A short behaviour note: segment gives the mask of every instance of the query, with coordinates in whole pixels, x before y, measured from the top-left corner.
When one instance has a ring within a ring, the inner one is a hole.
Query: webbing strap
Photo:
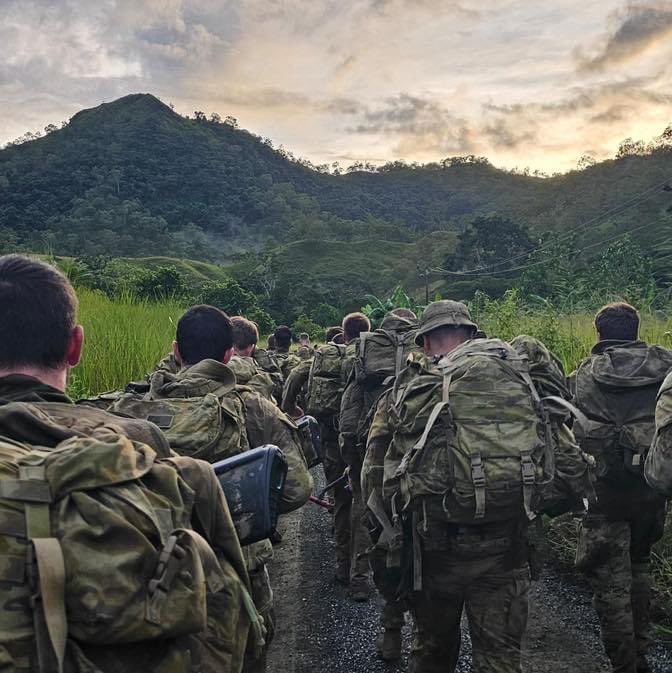
[[[28,479],[18,478],[20,479],[3,479],[0,483],[0,498],[26,502],[51,503],[51,494],[49,484],[45,482],[36,481]]]
[[[486,484],[485,473],[482,458],[479,452],[470,456],[472,482],[474,487],[475,506],[475,519],[484,518],[486,507],[486,493],[485,488]]]
[[[403,357],[404,345],[401,340],[397,339],[396,347],[395,370],[395,375],[398,375],[401,371],[403,364]]]
[[[55,538],[32,538],[39,575],[39,584],[42,608],[50,641],[57,660],[59,673],[63,673],[67,634],[67,620],[65,608],[65,565],[60,542]]]
[[[452,379],[452,373],[445,373],[443,377],[442,394],[442,400],[435,405],[430,413],[426,426],[421,436],[412,448],[416,451],[419,451],[423,449],[427,441],[429,434],[442,411],[445,407],[449,405],[449,392]]]
[[[536,515],[532,509],[533,488],[535,483],[535,467],[529,451],[521,451],[521,468],[524,508],[527,516],[529,520],[533,520]]]

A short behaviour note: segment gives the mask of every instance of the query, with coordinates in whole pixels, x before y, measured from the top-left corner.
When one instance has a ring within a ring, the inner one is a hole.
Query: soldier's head
[[[348,343],[359,337],[362,332],[370,331],[371,325],[369,318],[361,312],[354,312],[345,316],[342,322],[342,326],[344,338],[344,342]]]
[[[196,305],[187,310],[177,323],[176,339],[173,343],[173,352],[178,363],[184,366],[194,365],[206,359],[212,359],[226,364],[233,354],[233,327],[230,319],[224,312],[215,307],[207,305]]]
[[[302,346],[310,346],[310,336],[306,333],[304,332],[299,335],[299,344]]]
[[[49,264],[19,255],[0,256],[0,375],[21,374],[31,376],[61,391],[65,390],[69,370],[78,364],[81,356],[84,335],[83,328],[77,324],[78,302],[74,289],[64,274]]]
[[[276,329],[274,334],[275,340],[275,347],[278,352],[288,352],[292,342],[292,331],[288,326],[282,325]]]
[[[599,341],[611,340],[630,341],[635,341],[638,337],[640,321],[640,317],[637,309],[625,302],[613,302],[602,307],[595,316],[594,324]]]
[[[443,355],[449,353],[461,344],[473,338],[478,326],[472,320],[468,308],[464,303],[451,300],[441,300],[430,304],[423,314],[416,337],[416,344],[423,347],[426,354],[430,356]]]
[[[0,375],[21,374],[32,376],[63,391],[66,387],[68,370],[79,363],[83,342],[83,329],[77,322],[78,303],[74,290],[66,277],[54,267],[46,263],[19,255],[7,255],[0,258]]]
[[[268,350],[275,350],[276,346],[276,343],[274,334],[270,334],[267,340],[267,346]]]
[[[335,340],[336,335],[342,335],[343,331],[342,326],[329,326],[325,331],[325,340],[327,344]]]
[[[400,307],[401,308],[396,308],[391,311],[391,315],[392,314],[398,317],[413,321],[417,320],[417,316],[411,309]]]
[[[232,316],[231,321],[233,328],[233,338],[234,354],[243,357],[250,357],[254,351],[258,342],[259,336],[257,324],[241,316]]]

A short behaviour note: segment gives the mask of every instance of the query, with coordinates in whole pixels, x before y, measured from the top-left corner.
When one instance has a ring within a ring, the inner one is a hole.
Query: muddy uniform
[[[596,503],[591,506],[581,525],[576,560],[577,567],[585,574],[594,592],[594,603],[599,616],[604,647],[616,673],[634,673],[648,670],[645,657],[650,641],[650,555],[653,544],[662,537],[665,517],[665,500],[649,488],[640,474],[634,474],[624,467],[624,461],[633,464],[626,445],[636,444],[638,433],[643,433],[642,448],[647,447],[651,437],[646,426],[652,431],[656,392],[661,380],[672,365],[672,352],[640,342],[603,341],[594,347],[590,358],[581,363],[574,377],[575,405],[588,417],[587,428],[576,430],[583,449],[597,458]]]
[[[187,458],[173,458],[167,441],[157,427],[144,421],[117,417],[101,410],[76,406],[64,393],[29,376],[12,375],[0,378],[0,434],[28,444],[36,444],[42,447],[54,447],[66,438],[96,434],[96,428],[125,435],[131,439],[151,446],[160,458],[169,458],[179,465],[180,475],[196,495],[194,506],[194,525],[211,543],[222,565],[228,562],[247,585],[246,566],[224,496],[215,476],[205,463]],[[247,630],[242,631],[239,610],[232,610],[231,593],[208,595],[208,637],[167,639],[110,646],[69,641],[64,670],[70,673],[117,673],[134,670],[151,670],[157,673],[236,673],[241,670]],[[16,604],[4,617],[0,609],[0,670],[8,671],[38,670],[29,666],[29,649],[13,653],[13,640],[20,642],[21,634],[15,632],[17,609]],[[0,517],[0,528],[4,525],[8,512],[5,508]],[[110,597],[110,616],[115,615],[114,597]],[[11,592],[11,582],[0,593]],[[136,491],[131,491],[128,496],[131,500]],[[5,635],[5,627],[14,629]]]
[[[244,405],[245,430],[249,447],[253,448],[267,444],[275,444],[281,448],[289,464],[287,478],[280,505],[280,512],[287,513],[299,508],[308,500],[313,488],[312,478],[308,472],[298,439],[295,424],[273,404],[251,389],[237,384],[232,368],[213,360],[205,360],[195,365],[184,368],[174,375],[157,372],[152,379],[152,390],[157,391],[157,397],[197,397],[211,392],[220,398],[231,395],[241,398]],[[272,546],[268,540],[244,548],[247,559],[253,597],[256,607],[266,622],[269,634],[266,641],[270,642],[274,628],[273,596],[266,565],[272,559]],[[246,661],[244,672],[249,673],[265,670],[266,651],[260,657]]]

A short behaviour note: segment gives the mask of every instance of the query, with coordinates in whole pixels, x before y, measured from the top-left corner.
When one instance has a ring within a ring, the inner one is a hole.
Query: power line
[[[543,264],[547,264],[549,260],[540,260],[533,263],[512,268],[497,271],[469,272],[463,272],[451,271],[443,269],[431,269],[432,272],[447,275],[473,277],[500,275],[516,271],[526,270]],[[577,252],[577,255],[581,255],[587,250],[608,243],[621,237],[635,232],[662,222],[672,222],[672,218],[664,217],[654,221],[649,222],[634,228],[588,245]]]
[[[588,226],[607,216],[624,212],[641,203],[647,200],[646,195],[668,186],[672,176],[666,179],[666,180],[651,187],[638,194],[631,197],[622,203],[584,222],[554,238],[543,243],[538,247],[495,263],[485,264],[478,267],[460,272],[465,275],[482,275],[480,272],[484,270],[488,270],[496,268],[543,250],[549,246],[562,242],[570,237],[576,232],[581,229],[585,231]],[[508,270],[504,270],[499,273],[505,273]]]

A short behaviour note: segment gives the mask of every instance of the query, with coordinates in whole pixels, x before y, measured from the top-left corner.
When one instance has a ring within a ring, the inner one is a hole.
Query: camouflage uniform
[[[311,368],[312,360],[303,360],[300,364],[295,367],[290,373],[284,386],[280,407],[286,414],[293,414],[296,410],[297,406],[305,411],[305,398],[306,390]]]
[[[259,367],[253,358],[249,357],[233,356],[229,362],[228,365],[235,374],[237,384],[250,389],[257,393],[264,398],[274,403],[276,402],[273,395],[274,383],[270,376]]]
[[[656,431],[653,442],[645,463],[645,475],[648,485],[660,494],[669,498],[672,497],[672,373],[669,373],[661,387],[658,398],[655,417],[656,425]]]
[[[615,673],[634,673],[648,670],[646,655],[650,641],[650,556],[652,545],[662,537],[665,517],[665,501],[649,488],[641,477],[628,475],[616,477],[605,467],[612,449],[596,450],[596,440],[589,438],[582,441],[582,448],[598,457],[596,492],[598,497],[581,523],[575,564],[586,576],[594,593],[594,604],[600,618],[602,641]],[[624,409],[612,408],[614,418],[632,415],[633,397],[627,394],[633,378],[659,374],[660,362],[652,363],[648,354],[648,346],[642,342],[602,341],[595,345],[589,358],[582,363],[572,378],[576,405],[591,421],[597,412],[590,403],[596,404],[588,394],[582,392],[582,370],[595,359],[606,354],[614,364],[612,376],[622,375],[624,382],[618,405]],[[653,409],[636,409],[640,418],[653,414]]]
[[[261,348],[255,347],[251,357],[262,371],[269,375],[273,383],[273,388],[272,393],[275,400],[279,405],[282,398],[284,381],[282,373],[279,366],[272,353]]]
[[[192,397],[213,393],[220,398],[230,395],[240,396],[244,404],[245,428],[250,448],[272,443],[281,448],[288,462],[289,469],[280,507],[281,512],[286,513],[297,509],[307,502],[313,488],[313,482],[304,460],[295,425],[277,406],[251,389],[237,384],[233,371],[228,366],[213,360],[205,360],[195,365],[183,368],[177,375],[156,373],[152,380],[152,389],[168,397]],[[266,540],[243,548],[246,555],[255,606],[268,625],[267,645],[269,644],[274,631],[273,595],[266,565],[272,558],[272,545]],[[265,670],[266,650],[258,657],[247,657],[244,673],[254,673]],[[155,378],[163,376],[163,384]]]
[[[293,369],[300,364],[301,360],[297,355],[288,351],[276,351],[273,356],[279,367],[284,381],[286,382],[292,369]]]
[[[222,491],[212,470],[204,462],[186,458],[172,457],[168,443],[158,429],[150,423],[117,417],[102,410],[78,407],[63,393],[29,376],[12,375],[0,378],[0,434],[28,444],[36,443],[43,447],[52,447],[69,437],[81,436],[102,427],[150,445],[159,456],[174,461],[182,478],[194,491],[193,525],[211,543],[223,567],[225,562],[234,567],[237,574],[247,585],[248,579],[245,563]],[[231,595],[227,592],[208,594],[208,633],[202,635],[127,644],[123,647],[68,641],[64,671],[68,673],[121,673],[132,670],[150,670],[159,673],[237,673],[242,668],[242,659],[236,659],[235,649],[244,649],[246,633],[241,631],[240,611],[231,609]],[[0,648],[0,671],[36,670],[29,664],[29,649],[14,653],[12,658],[11,638],[3,638],[1,632],[0,639],[8,649]],[[0,613],[0,633],[6,622]],[[251,648],[255,645],[251,639],[248,644]]]

